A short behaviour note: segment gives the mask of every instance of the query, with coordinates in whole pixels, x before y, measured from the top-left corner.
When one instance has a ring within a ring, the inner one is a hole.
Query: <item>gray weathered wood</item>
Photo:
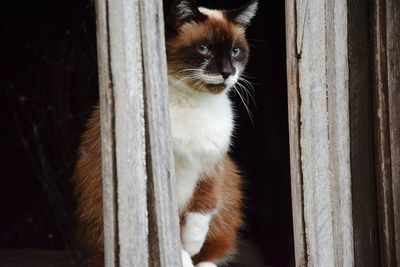
[[[166,266],[175,267],[181,265],[180,252],[179,219],[173,192],[173,166],[168,105],[167,69],[165,47],[162,2],[154,0],[112,0],[97,0],[98,32],[98,46],[101,95],[102,127],[105,233],[105,258],[107,266]]]
[[[295,239],[296,245],[296,262],[298,266],[350,266],[354,265],[353,241],[350,163],[350,140],[349,117],[347,34],[347,7],[344,1],[321,1],[317,0],[301,1],[291,0],[286,3],[288,21],[287,26],[289,100],[292,176]]]
[[[162,266],[176,267],[181,266],[180,247],[180,235],[177,206],[174,198],[173,187],[174,180],[170,126],[168,104],[168,96],[167,69],[164,34],[163,15],[162,2],[157,0],[143,0],[141,3],[141,24],[142,34],[143,56],[145,91],[146,120],[147,158],[149,186],[148,189],[148,203],[150,226],[150,248],[151,266],[157,267]]]
[[[350,100],[349,95],[350,90],[349,86],[348,43],[348,6],[346,1],[336,0],[334,1],[327,1],[325,8],[326,15],[327,55],[327,68],[326,72],[327,78],[328,105],[327,109],[328,115],[328,121],[329,163],[329,168],[331,184],[331,203],[333,207],[333,230],[334,262],[335,266],[354,266],[353,220],[352,215],[352,198],[350,154],[350,119],[349,104]]]
[[[147,184],[144,107],[142,55],[139,0],[98,0],[97,5],[99,61],[101,100],[103,151],[104,205],[105,213],[105,242],[106,266],[149,266],[148,259],[148,233],[146,184]]]
[[[114,130],[115,126],[114,115],[114,98],[113,93],[110,61],[109,48],[109,32],[108,9],[105,1],[97,1],[96,5],[97,23],[98,63],[100,96],[101,115],[102,161],[103,191],[104,234],[105,258],[105,265],[109,267],[113,266],[117,266],[118,244],[117,224],[116,191],[116,175],[115,171],[116,167]]]
[[[374,10],[373,14],[374,76],[375,133],[376,149],[377,153],[376,158],[376,171],[378,182],[378,200],[380,225],[381,253],[381,262],[382,266],[400,266],[400,147],[400,33],[400,2],[388,0],[373,0],[373,6]]]

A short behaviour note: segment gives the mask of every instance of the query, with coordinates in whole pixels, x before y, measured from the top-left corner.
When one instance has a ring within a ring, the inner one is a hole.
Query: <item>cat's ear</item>
[[[231,21],[244,27],[247,27],[250,23],[252,19],[255,15],[257,11],[258,7],[258,0],[253,0],[249,2],[249,3],[242,7],[237,9],[231,10],[226,11],[227,18]]]
[[[196,0],[175,0],[172,5],[172,8],[170,12],[169,21],[172,25],[178,28],[179,27],[188,22],[193,21],[200,21],[205,18],[205,15],[200,12],[198,8],[198,6]]]

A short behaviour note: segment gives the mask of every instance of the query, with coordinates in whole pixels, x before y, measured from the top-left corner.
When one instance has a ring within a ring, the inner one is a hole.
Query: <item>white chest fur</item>
[[[226,92],[216,95],[205,92],[199,92],[187,87],[183,84],[171,79],[169,80],[170,94],[170,110],[176,177],[176,192],[178,201],[179,211],[183,210],[193,193],[194,189],[202,174],[209,174],[211,175],[217,163],[223,158],[229,147],[231,134],[233,129],[233,115],[230,101]]]

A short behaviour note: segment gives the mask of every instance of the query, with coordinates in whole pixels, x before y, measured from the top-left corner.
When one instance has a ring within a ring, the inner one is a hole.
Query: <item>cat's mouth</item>
[[[198,78],[203,82],[208,85],[216,86],[220,85],[224,85],[225,83],[225,79],[221,76],[223,75],[208,75],[202,74],[201,76],[200,74]]]
[[[203,82],[203,86],[209,91],[212,93],[217,94],[218,94],[224,91],[227,87],[226,80],[221,76],[223,75],[206,75],[202,74],[204,75],[200,75],[199,80],[201,80]]]

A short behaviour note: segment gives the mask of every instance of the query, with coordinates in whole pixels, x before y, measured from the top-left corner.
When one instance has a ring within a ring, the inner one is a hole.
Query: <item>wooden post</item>
[[[292,181],[292,189],[296,258],[297,266],[354,266],[351,185],[348,71],[347,36],[347,6],[345,1],[313,0],[306,1],[286,0],[289,111]]]
[[[180,234],[177,205],[173,196],[174,180],[173,162],[169,112],[169,104],[167,73],[167,68],[164,33],[164,23],[162,1],[156,0],[140,0],[143,64],[144,68],[146,135],[147,154],[148,194],[148,207],[150,234],[149,245],[150,251],[150,266],[157,267],[162,266],[181,267]]]
[[[381,266],[400,266],[400,2],[392,0],[373,0],[373,52],[374,58],[373,71],[374,75],[373,79],[374,91],[374,116],[375,128],[376,170],[378,189],[379,222],[381,247],[382,252],[381,257]]]
[[[176,206],[173,196],[173,165],[170,141],[167,76],[163,24],[162,5],[161,1],[137,0],[96,0],[97,18],[98,50],[102,127],[103,185],[105,256],[106,266],[141,266],[180,266],[180,250],[178,218]]]

